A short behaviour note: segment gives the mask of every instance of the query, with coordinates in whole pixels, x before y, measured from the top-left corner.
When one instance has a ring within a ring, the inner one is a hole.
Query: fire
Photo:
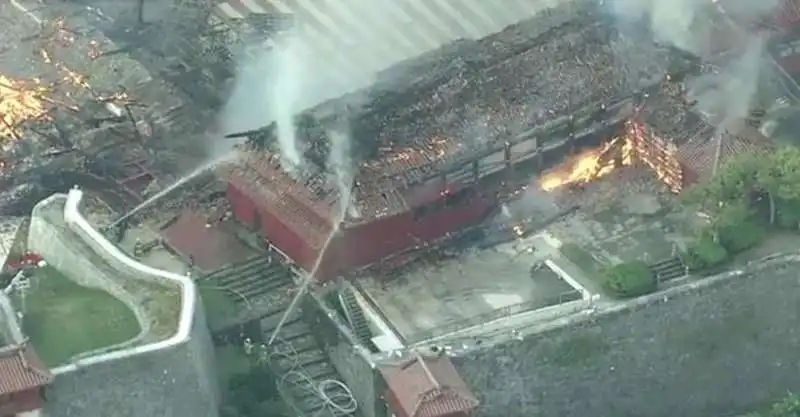
[[[32,88],[26,88],[19,83],[5,76],[0,75],[0,118],[3,122],[0,125],[0,137],[5,139],[12,138],[14,139],[19,138],[18,128],[23,122],[31,120],[40,120],[47,117],[47,113],[46,100],[43,99],[42,94],[47,91],[46,87],[37,84]]]
[[[566,185],[577,184],[584,184],[609,174],[619,167],[632,164],[632,144],[626,139],[615,138],[601,147],[585,151],[573,157],[564,165],[544,175],[540,180],[540,188],[546,191],[551,191]],[[619,154],[619,158],[614,157]]]

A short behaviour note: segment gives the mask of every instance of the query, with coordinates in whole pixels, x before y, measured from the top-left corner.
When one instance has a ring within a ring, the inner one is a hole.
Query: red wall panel
[[[371,264],[390,256],[441,238],[481,221],[495,205],[495,200],[486,196],[476,195],[465,204],[446,208],[416,220],[410,211],[368,223],[343,228],[339,235],[334,236],[321,261],[315,277],[320,280],[328,280],[353,268]],[[290,258],[299,266],[310,272],[317,262],[318,248],[311,247],[304,238],[272,212],[266,203],[257,204],[248,195],[233,184],[229,184],[227,194],[234,216],[238,221],[251,228],[260,225],[262,235]]]
[[[258,213],[261,217],[261,229],[263,236],[295,262],[304,269],[309,270],[313,264],[316,258],[316,251],[297,233],[290,227],[285,224],[279,217],[274,215],[265,207],[259,207]]]
[[[256,210],[255,205],[249,196],[248,196],[231,183],[228,183],[227,188],[227,198],[231,207],[231,209],[236,220],[251,228],[255,227],[255,216]]]
[[[443,237],[447,234],[456,232],[465,227],[475,224],[483,219],[487,213],[495,204],[494,199],[477,196],[466,204],[458,207],[448,208],[420,219],[414,219],[410,212],[382,219],[347,229],[341,243],[337,242],[339,256],[351,267],[367,265],[375,262],[394,254]]]

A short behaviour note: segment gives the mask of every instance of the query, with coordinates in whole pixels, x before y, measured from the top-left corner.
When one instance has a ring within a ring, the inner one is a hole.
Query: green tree
[[[634,297],[653,292],[657,286],[657,281],[655,275],[648,265],[640,261],[634,261],[616,265],[607,269],[604,274],[603,285],[609,292],[616,296],[626,298]]]
[[[762,158],[757,174],[757,181],[760,191],[766,194],[770,205],[770,224],[774,224],[779,207],[782,203],[800,202],[800,149],[794,146],[781,146]]]
[[[774,404],[768,412],[759,414],[764,417],[800,417],[800,397],[790,392],[784,399]]]

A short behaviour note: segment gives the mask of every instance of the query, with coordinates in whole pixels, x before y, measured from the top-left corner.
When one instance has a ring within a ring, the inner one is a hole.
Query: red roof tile
[[[187,258],[192,259],[197,267],[203,271],[210,272],[218,269],[227,264],[231,264],[242,261],[251,255],[252,251],[233,236],[221,229],[219,224],[209,224],[207,217],[199,213],[191,212],[184,212],[172,223],[160,232],[166,244],[173,250]]]
[[[14,345],[9,347],[0,348],[0,395],[14,393],[24,391],[53,383],[54,378],[53,376],[46,368],[38,357],[33,349],[28,345]]]
[[[390,366],[383,366],[380,370],[387,384],[405,415],[409,417],[435,417],[447,415],[452,413],[467,412],[477,407],[480,403],[471,392],[447,356],[441,356],[434,358],[426,358],[418,357],[403,364]]]

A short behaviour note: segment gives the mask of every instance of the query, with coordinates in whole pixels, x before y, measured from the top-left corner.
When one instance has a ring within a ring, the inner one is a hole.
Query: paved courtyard
[[[559,303],[564,296],[576,296],[574,289],[544,263],[550,253],[543,251],[531,250],[531,246],[519,247],[515,242],[488,249],[469,251],[456,258],[427,267],[421,266],[394,280],[386,282],[375,279],[364,279],[361,285],[378,306],[384,316],[402,337],[411,342],[482,323],[489,319]]]

